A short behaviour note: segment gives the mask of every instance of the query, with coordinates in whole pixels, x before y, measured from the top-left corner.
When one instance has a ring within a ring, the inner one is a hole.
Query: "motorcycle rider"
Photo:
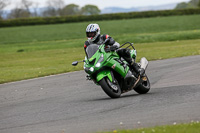
[[[100,35],[100,28],[98,24],[89,24],[86,29],[86,35],[88,39],[86,42],[85,40],[84,49],[86,51],[87,46],[94,44],[101,45],[106,39],[106,43],[105,43],[108,47],[109,45],[111,50],[116,49],[117,54],[129,63],[130,67],[139,75],[142,76],[144,74],[145,70],[138,65],[131,56],[130,52],[131,51],[125,48],[122,48],[118,49],[120,46],[120,44],[113,39],[113,38],[106,34],[102,35]],[[104,50],[107,52],[109,51],[109,48],[108,48]]]

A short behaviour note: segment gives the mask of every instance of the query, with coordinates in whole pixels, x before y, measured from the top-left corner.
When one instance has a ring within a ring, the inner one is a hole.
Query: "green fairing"
[[[101,45],[100,47],[99,45],[99,50],[97,50],[95,54],[89,59],[86,58],[86,60],[84,66],[86,68],[94,68],[94,70],[92,71],[89,70],[85,72],[88,73],[91,77],[91,78],[97,82],[98,82],[105,77],[108,77],[111,82],[113,81],[111,74],[111,70],[115,71],[120,74],[123,78],[125,77],[129,69],[129,67],[127,66],[123,66],[117,61],[115,61],[120,59],[120,58],[116,52],[105,52],[104,47],[106,45]],[[98,62],[102,55],[103,54],[104,61],[100,62],[100,66],[98,67],[95,66]],[[134,59],[136,56],[136,50],[131,50],[131,55]],[[90,64],[90,62],[94,61],[95,60],[94,64]],[[93,75],[95,72],[95,77],[93,77]],[[127,64],[126,60],[125,62],[124,60],[125,64]],[[99,72],[99,69],[103,69],[101,70]]]
[[[112,73],[108,70],[104,70],[104,71],[99,72],[96,77],[96,82],[98,82],[102,79],[107,76],[110,81],[112,82],[113,80],[111,74]]]
[[[136,55],[136,50],[131,50],[130,53],[131,53],[131,57],[134,59],[136,59],[137,53]]]

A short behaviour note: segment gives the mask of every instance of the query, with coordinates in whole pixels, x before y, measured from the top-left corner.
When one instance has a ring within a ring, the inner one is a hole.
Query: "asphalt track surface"
[[[96,86],[93,82],[85,80],[85,75],[84,71],[80,71],[53,76],[10,83],[0,85],[0,133],[93,133],[99,131],[111,131],[115,129],[136,128],[177,123],[182,123],[200,120],[200,55],[194,56],[154,61],[149,62],[147,73],[151,82],[151,89],[149,93],[144,95],[140,95],[133,91],[123,94],[121,98],[117,99],[110,99],[102,90],[100,86]]]

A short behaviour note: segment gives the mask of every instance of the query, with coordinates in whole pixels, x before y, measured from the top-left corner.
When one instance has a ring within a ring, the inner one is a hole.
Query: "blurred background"
[[[194,8],[198,8],[199,6],[199,0],[167,0],[163,1],[157,0],[139,0],[141,1],[133,0],[120,1],[112,0],[107,1],[105,0],[86,0],[88,1],[79,0],[73,1],[75,0],[0,0],[0,13],[1,19],[27,18],[34,17],[48,17],[57,16],[78,15],[88,15],[101,14],[110,13],[131,12],[136,12],[152,10],[170,10],[177,9]]]

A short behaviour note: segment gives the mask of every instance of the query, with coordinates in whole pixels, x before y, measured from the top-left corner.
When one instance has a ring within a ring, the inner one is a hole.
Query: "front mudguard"
[[[110,70],[104,70],[100,72],[99,72],[96,77],[96,81],[97,83],[105,77],[109,77],[108,78],[112,83],[113,80],[112,75]]]

